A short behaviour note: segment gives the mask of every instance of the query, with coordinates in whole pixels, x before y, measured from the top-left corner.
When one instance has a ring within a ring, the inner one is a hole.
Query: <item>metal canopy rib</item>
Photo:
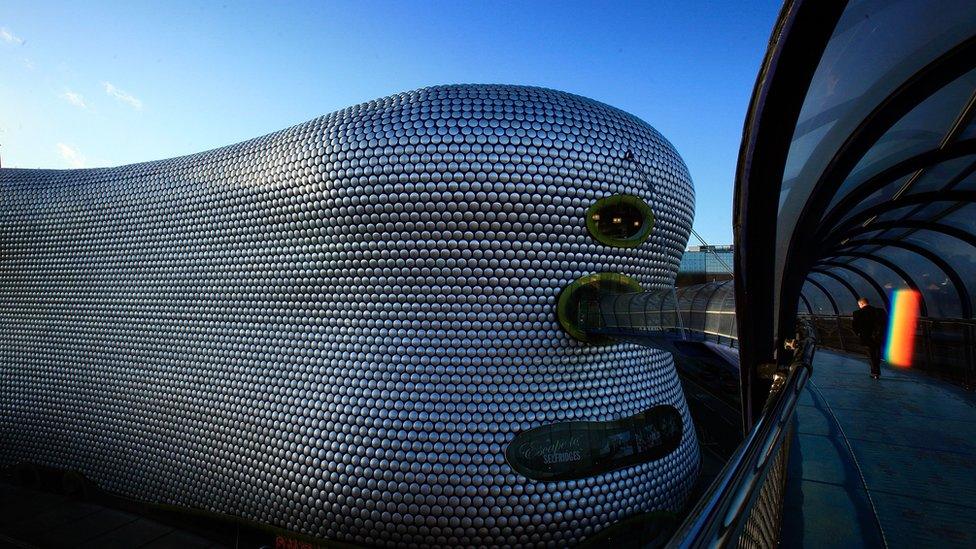
[[[868,283],[876,292],[881,300],[884,304],[886,309],[890,308],[890,303],[887,294],[881,286],[869,275],[864,271],[849,263],[845,263],[829,260],[821,260],[817,264],[838,269],[846,270],[856,274]],[[827,270],[816,267],[813,269]]]

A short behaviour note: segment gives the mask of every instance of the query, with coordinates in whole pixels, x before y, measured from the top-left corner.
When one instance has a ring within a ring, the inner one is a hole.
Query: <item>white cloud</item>
[[[63,93],[61,97],[63,98],[71,104],[82,109],[87,109],[88,107],[84,99],[81,95],[70,90],[66,90],[64,94]]]
[[[22,45],[26,42],[19,37],[13,34],[12,32],[5,28],[0,27],[0,38],[6,42],[12,44]]]
[[[103,82],[103,88],[107,94],[123,102],[128,104],[136,110],[141,110],[143,105],[141,100],[124,91],[119,89],[109,82]]]
[[[57,143],[58,151],[60,155],[68,164],[71,168],[81,168],[85,167],[86,161],[85,157],[80,154],[75,148],[63,143]]]

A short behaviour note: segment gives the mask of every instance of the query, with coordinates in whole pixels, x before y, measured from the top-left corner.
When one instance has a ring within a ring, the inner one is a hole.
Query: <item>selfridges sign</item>
[[[528,477],[541,480],[563,480],[583,478],[644,462],[663,458],[678,448],[683,436],[683,420],[675,406],[661,405],[621,420],[605,422],[572,422],[542,426],[519,434],[508,447],[506,454],[509,463],[517,471]]]

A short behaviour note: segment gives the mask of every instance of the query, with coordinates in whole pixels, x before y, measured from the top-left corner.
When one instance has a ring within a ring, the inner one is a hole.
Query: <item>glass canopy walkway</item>
[[[736,181],[735,215],[735,292],[741,397],[746,439],[671,543],[676,546],[915,546],[972,546],[974,542],[972,495],[976,490],[971,439],[976,403],[973,394],[917,372],[920,368],[961,383],[971,383],[974,353],[973,311],[976,281],[976,7],[972,1],[863,1],[841,2],[787,1],[776,25],[747,116]],[[899,289],[917,295],[919,315],[911,370],[884,370],[881,381],[872,381],[860,359],[823,350],[827,346],[849,351],[858,347],[845,323],[859,296],[891,311]],[[818,337],[823,348],[815,355],[807,354]],[[859,527],[845,537],[838,532],[853,523]],[[797,435],[787,433],[798,420]],[[812,368],[814,383],[805,383]]]

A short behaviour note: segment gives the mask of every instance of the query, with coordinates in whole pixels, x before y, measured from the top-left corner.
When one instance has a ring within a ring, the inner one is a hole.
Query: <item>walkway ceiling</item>
[[[921,292],[923,315],[938,318],[972,318],[976,307],[976,4],[970,0],[946,0],[935,7],[926,0],[867,0],[827,3],[810,0],[785,3],[752,98],[742,145],[736,185],[736,283],[744,399],[751,418],[769,386],[755,375],[756,365],[782,359],[776,353],[783,340],[792,337],[796,313],[849,314],[858,295],[887,306],[889,292],[905,287]]]

